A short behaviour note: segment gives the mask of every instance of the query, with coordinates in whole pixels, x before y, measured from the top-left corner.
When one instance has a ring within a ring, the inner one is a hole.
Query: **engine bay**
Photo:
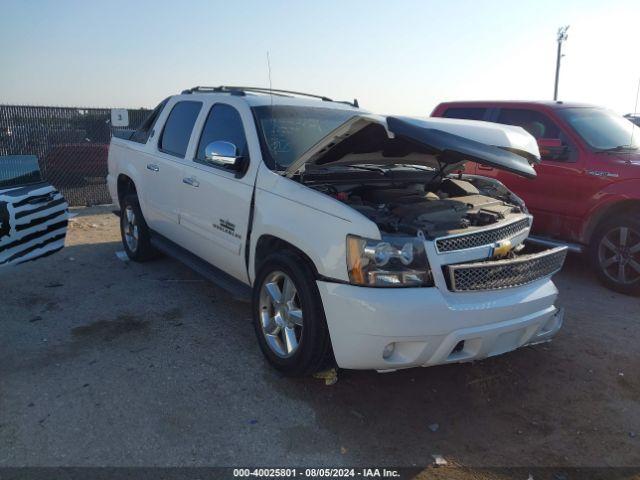
[[[397,171],[393,177],[385,182],[383,169],[371,172],[370,178],[358,172],[358,183],[345,172],[333,178],[325,173],[306,176],[299,179],[312,188],[322,192],[350,206],[374,222],[384,234],[397,233],[415,235],[421,232],[427,238],[463,232],[468,229],[493,224],[526,212],[525,204],[499,182],[488,178],[469,175],[455,175],[440,179],[431,171],[413,171],[413,175],[405,175]]]

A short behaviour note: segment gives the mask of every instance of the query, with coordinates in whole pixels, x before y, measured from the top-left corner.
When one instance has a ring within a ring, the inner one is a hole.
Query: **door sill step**
[[[234,299],[244,302],[251,302],[252,290],[250,286],[245,284],[223,271],[214,266],[158,233],[152,232],[151,239],[151,243],[156,249],[169,256],[174,258],[179,261],[219,287],[229,292]]]

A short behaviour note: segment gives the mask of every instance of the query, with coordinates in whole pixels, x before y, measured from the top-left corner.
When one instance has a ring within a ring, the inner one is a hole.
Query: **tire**
[[[281,252],[268,257],[259,269],[253,291],[252,306],[254,327],[259,345],[265,357],[273,367],[287,376],[304,376],[317,372],[333,362],[330,339],[323,307],[313,271],[304,259],[292,252]],[[283,302],[282,295],[289,297]],[[292,283],[287,288],[287,280]],[[295,349],[293,339],[297,342]]]
[[[629,215],[616,217],[607,221],[597,228],[590,244],[590,259],[593,267],[600,281],[609,288],[623,294],[640,295],[640,222]]]
[[[156,250],[151,246],[150,239],[150,232],[140,208],[137,196],[134,194],[129,194],[124,197],[121,203],[120,222],[120,228],[122,241],[124,249],[130,259],[137,262],[143,262],[154,258],[157,254]]]

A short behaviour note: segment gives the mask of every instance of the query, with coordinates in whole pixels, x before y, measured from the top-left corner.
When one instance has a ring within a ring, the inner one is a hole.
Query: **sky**
[[[16,104],[95,107],[152,107],[167,96],[196,85],[269,86],[267,55],[269,51],[272,87],[315,93],[342,100],[357,98],[363,108],[379,113],[425,116],[441,101],[499,99],[547,100],[552,98],[556,56],[556,30],[563,25],[571,25],[563,49],[559,99],[604,105],[622,113],[633,111],[640,77],[640,0],[521,1],[335,0],[232,0],[135,0],[0,0],[0,104]]]

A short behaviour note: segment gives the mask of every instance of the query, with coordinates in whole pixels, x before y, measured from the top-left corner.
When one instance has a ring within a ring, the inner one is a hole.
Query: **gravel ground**
[[[253,336],[249,305],[232,301],[224,293],[172,259],[164,258],[145,264],[120,261],[114,253],[121,250],[116,218],[103,208],[80,209],[72,222],[65,250],[53,256],[0,273],[0,466],[41,466],[382,465],[428,465],[435,453],[442,454],[451,464],[467,466],[640,466],[640,299],[618,295],[599,286],[580,257],[571,257],[556,279],[561,292],[559,304],[566,308],[565,326],[553,342],[471,364],[444,366],[387,373],[340,371],[338,384],[327,386],[320,379],[284,379],[265,364]]]

